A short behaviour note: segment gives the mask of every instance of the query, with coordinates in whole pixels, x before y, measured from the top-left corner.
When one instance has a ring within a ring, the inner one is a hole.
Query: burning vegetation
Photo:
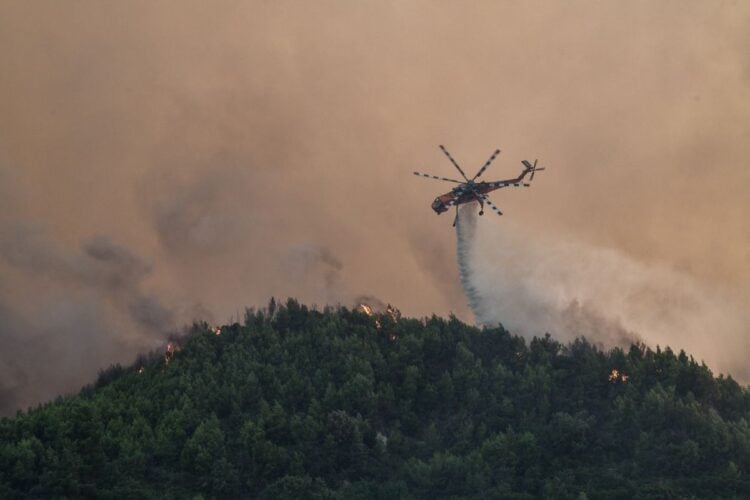
[[[401,314],[399,310],[393,307],[389,304],[388,303],[386,310],[386,312],[393,320],[395,322],[399,321],[401,317]]]
[[[164,357],[165,364],[169,364],[173,358],[176,352],[180,350],[176,343],[172,342],[169,342],[166,347]]]
[[[616,369],[612,369],[608,377],[608,381],[615,383],[619,381],[620,382],[625,382],[628,380],[629,376],[626,374]]]
[[[383,321],[386,317],[394,323],[397,323],[401,318],[401,314],[399,310],[388,303],[384,308],[380,308],[381,310],[376,312],[373,307],[369,304],[362,302],[356,308],[356,310],[374,318],[376,328],[381,331],[385,325]],[[394,341],[398,338],[394,332],[390,331],[387,334],[389,340]]]

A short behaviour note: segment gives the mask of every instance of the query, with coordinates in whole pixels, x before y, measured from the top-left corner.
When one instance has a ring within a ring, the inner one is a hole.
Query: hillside
[[[641,347],[604,352],[581,340],[565,346],[548,337],[526,342],[502,329],[477,329],[452,318],[406,319],[390,314],[372,315],[346,309],[314,311],[290,299],[283,307],[272,304],[264,311],[248,311],[245,322],[213,330],[204,324],[163,352],[143,358],[130,368],[112,367],[91,387],[0,423],[0,497],[184,498],[194,496],[233,498],[599,498],[750,497],[750,392],[728,377],[714,377],[708,368],[682,353]]]

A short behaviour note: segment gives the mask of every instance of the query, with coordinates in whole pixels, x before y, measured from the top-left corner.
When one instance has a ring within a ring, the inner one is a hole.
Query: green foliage
[[[112,367],[79,394],[0,421],[0,497],[205,498],[609,498],[750,497],[750,392],[728,377],[714,377],[707,367],[684,354],[641,346],[603,352],[582,339],[563,346],[548,336],[527,343],[501,328],[476,329],[453,318],[405,319],[375,318],[347,309],[315,311],[292,300],[261,311],[247,311],[244,324],[225,325],[218,336],[205,325],[197,325],[168,363],[157,352],[141,358],[132,368]]]

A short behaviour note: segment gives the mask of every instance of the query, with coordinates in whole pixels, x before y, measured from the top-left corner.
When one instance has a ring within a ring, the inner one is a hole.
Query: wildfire
[[[366,314],[367,315],[372,317],[374,314],[372,307],[365,303],[360,303],[357,308],[357,310]],[[375,320],[376,328],[380,329],[381,328],[381,324],[380,320],[376,318]]]
[[[365,303],[361,303],[355,308],[359,311],[375,319],[375,326],[380,331],[383,327],[382,319],[387,315],[395,322],[399,321],[401,317],[400,311],[394,307],[388,304],[384,312],[375,312],[372,306]],[[393,333],[389,333],[388,338],[392,341],[397,340],[397,336]]]
[[[143,366],[142,366],[138,369],[138,373],[140,374],[144,373],[145,370]]]
[[[373,311],[371,307],[365,303],[361,303],[360,305],[359,303],[358,310],[361,312],[363,312],[369,316],[373,316]]]
[[[171,342],[169,342],[166,347],[164,356],[165,364],[169,364],[173,358],[176,351],[178,350],[176,345]]]
[[[221,335],[221,328],[217,326],[215,328],[214,326],[211,330],[214,334],[214,335],[218,336]]]
[[[401,318],[401,314],[399,310],[389,304],[388,303],[386,311],[388,315],[390,315],[394,322],[396,322]]]
[[[623,373],[616,369],[613,369],[609,375],[608,378],[609,381],[614,383],[618,381],[626,382],[627,381],[629,377],[627,374]]]

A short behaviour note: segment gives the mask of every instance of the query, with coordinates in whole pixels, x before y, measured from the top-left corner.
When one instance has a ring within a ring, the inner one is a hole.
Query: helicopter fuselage
[[[487,181],[475,182],[475,180],[483,174],[487,168],[500,152],[500,149],[496,150],[474,176],[470,180],[443,145],[438,146],[467,182],[462,182],[457,180],[414,171],[414,175],[450,182],[458,184],[454,189],[435,198],[431,205],[432,209],[438,214],[448,211],[448,208],[475,201],[480,204],[479,216],[483,214],[485,205],[498,215],[503,214],[489,199],[487,194],[500,188],[512,186],[519,187],[528,187],[531,185],[523,180],[530,174],[529,182],[534,179],[534,172],[544,170],[544,168],[537,168],[536,160],[532,163],[526,160],[521,161],[525,169],[515,178],[493,181]]]
[[[494,184],[496,183],[482,182],[476,183],[475,182],[461,184],[449,192],[435,198],[431,206],[436,213],[440,214],[448,210],[450,207],[474,201],[480,201],[476,194],[487,194],[503,186]]]

